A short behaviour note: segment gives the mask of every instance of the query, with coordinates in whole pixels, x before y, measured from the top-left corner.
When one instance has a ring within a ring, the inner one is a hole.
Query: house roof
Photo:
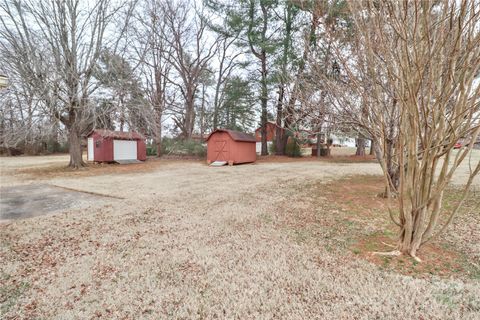
[[[215,131],[211,132],[209,136],[207,137],[206,141],[208,141],[213,134],[217,132],[224,132],[228,133],[231,138],[235,141],[246,142],[256,142],[256,141],[255,137],[249,134],[242,132],[226,129],[216,129]]]
[[[266,123],[268,128],[268,126],[272,126],[277,127],[277,124],[275,122],[269,121]],[[262,128],[261,126],[259,127],[254,131],[256,132],[261,130]],[[284,128],[280,128],[283,130],[284,130]]]
[[[97,129],[92,131],[89,135],[90,136],[95,133],[99,134],[101,136],[104,138],[109,138],[125,140],[141,140],[145,139],[142,135],[136,132],[132,131],[129,132],[115,131],[104,129]]]

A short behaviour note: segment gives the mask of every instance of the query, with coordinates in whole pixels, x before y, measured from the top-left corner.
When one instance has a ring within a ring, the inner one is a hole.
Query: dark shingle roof
[[[249,134],[242,132],[226,129],[218,129],[214,131],[207,137],[206,141],[208,141],[213,134],[217,132],[225,132],[229,134],[231,138],[235,141],[246,142],[256,142],[255,137]]]
[[[109,138],[127,140],[142,140],[145,138],[140,134],[138,133],[133,131],[127,132],[115,131],[103,129],[97,129],[92,131],[92,132],[89,136],[93,134],[93,133],[97,133],[98,134],[104,138]]]

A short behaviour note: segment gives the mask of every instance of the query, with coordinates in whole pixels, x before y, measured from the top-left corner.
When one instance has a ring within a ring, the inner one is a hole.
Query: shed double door
[[[214,150],[215,154],[215,158],[214,161],[224,161],[228,162],[229,160],[229,141],[227,140],[216,140],[215,142],[215,146]]]
[[[137,158],[137,141],[125,140],[113,140],[114,161],[115,160],[136,160]]]

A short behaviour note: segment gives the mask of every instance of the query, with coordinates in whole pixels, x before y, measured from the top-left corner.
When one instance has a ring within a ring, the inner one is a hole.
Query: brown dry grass
[[[115,174],[120,174],[143,173],[150,172],[163,165],[176,164],[184,162],[201,162],[202,160],[191,158],[193,159],[174,159],[168,157],[164,158],[150,158],[143,162],[125,165],[122,165],[114,163],[89,163],[87,167],[79,169],[73,169],[68,167],[64,164],[59,163],[38,167],[34,167],[18,168],[11,173],[17,176],[23,176],[24,179],[34,180],[38,179],[42,180],[45,179],[63,177],[81,177],[102,175]]]
[[[480,243],[480,232],[466,232],[460,230],[479,223],[478,212],[480,205],[480,197],[474,193],[468,197],[452,227],[453,231],[423,246],[419,252],[422,264],[409,257],[392,257],[375,255],[371,252],[389,252],[395,245],[397,240],[396,236],[398,229],[390,220],[388,212],[388,200],[380,196],[384,186],[382,176],[353,176],[331,182],[326,185],[312,186],[314,195],[321,192],[323,197],[319,199],[312,197],[311,202],[315,206],[337,210],[338,214],[334,218],[333,225],[345,225],[345,235],[351,243],[349,247],[352,252],[369,261],[383,268],[404,274],[419,277],[423,277],[427,274],[445,277],[464,277],[476,279],[480,279],[480,267],[477,263],[480,259],[480,249],[474,247],[471,243]],[[461,193],[458,188],[450,188],[446,193],[443,204],[445,213],[449,213],[460,199]],[[395,211],[396,204],[393,200],[390,205]],[[296,221],[303,221],[300,217]]]
[[[309,156],[297,157],[280,156],[272,155],[266,156],[259,156],[257,162],[258,163],[279,163],[302,162],[307,162],[311,161],[316,162],[321,162],[319,161],[334,163],[375,163],[376,159],[372,156],[359,156],[351,155],[347,156],[341,155],[336,156],[320,157]]]
[[[5,319],[246,319],[445,319],[477,319],[480,312],[480,285],[478,280],[464,277],[443,278],[433,275],[414,277],[376,266],[352,252],[352,246],[358,234],[357,229],[369,234],[377,230],[381,219],[350,215],[350,220],[344,220],[345,209],[337,207],[328,196],[330,181],[353,174],[379,174],[378,165],[373,163],[336,163],[313,161],[285,163],[263,163],[230,167],[212,168],[197,162],[161,163],[147,171],[131,171],[124,174],[99,170],[94,174],[57,174],[39,176],[38,180],[79,189],[112,193],[126,200],[111,200],[101,205],[94,203],[86,210],[74,210],[0,225],[0,289],[1,317]],[[29,176],[8,176],[7,184],[31,183]],[[453,244],[466,227],[454,228],[451,240]],[[15,170],[26,166],[10,164],[9,169]],[[471,232],[475,236],[478,228],[473,227]]]

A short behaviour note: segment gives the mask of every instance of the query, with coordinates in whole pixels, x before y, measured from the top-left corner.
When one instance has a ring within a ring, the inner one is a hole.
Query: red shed
[[[101,129],[99,130],[95,130],[88,136],[87,161],[104,162],[124,161],[139,160],[143,161],[146,160],[146,149],[145,138],[141,135],[135,132],[124,132]]]
[[[207,163],[211,163],[217,161],[226,161],[229,165],[236,164],[254,162],[256,161],[256,144],[255,137],[246,133],[224,129],[217,129],[210,134],[207,138]]]

